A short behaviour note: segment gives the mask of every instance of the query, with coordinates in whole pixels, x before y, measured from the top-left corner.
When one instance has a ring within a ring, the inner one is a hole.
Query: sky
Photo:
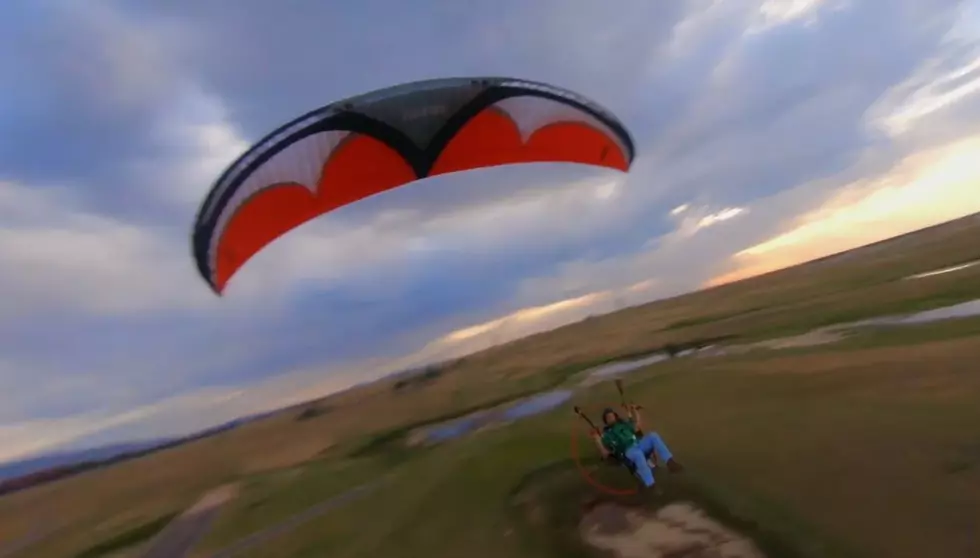
[[[0,462],[46,451],[186,433],[218,422],[316,397],[399,369],[448,358],[598,313],[761,273],[980,211],[980,96],[980,7],[977,2],[945,0],[704,0],[595,2],[591,0],[401,1],[8,0],[0,5],[0,403]],[[188,234],[199,204],[222,169],[268,131],[305,111],[354,94],[422,78],[498,74],[541,81],[576,91],[611,109],[631,130],[638,154],[628,175],[575,165],[525,165],[430,178],[354,204],[293,231],[246,264],[219,299],[194,270]]]

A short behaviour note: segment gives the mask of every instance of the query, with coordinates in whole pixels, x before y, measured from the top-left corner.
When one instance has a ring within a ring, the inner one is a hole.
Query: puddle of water
[[[476,428],[480,422],[476,416],[458,420],[429,429],[425,432],[425,440],[434,443],[439,443],[448,441],[458,437]]]
[[[739,353],[753,348],[778,349],[816,345],[834,342],[842,339],[837,330],[870,326],[893,325],[910,325],[957,318],[980,316],[980,299],[955,305],[902,316],[888,316],[822,328],[803,335],[746,345],[722,346],[708,346],[701,349],[690,349],[677,353],[677,357],[692,355],[708,357]],[[490,424],[518,420],[550,410],[567,401],[572,395],[572,390],[554,390],[534,396],[501,408],[483,411],[421,430],[420,439],[430,443],[439,443],[448,441]],[[665,353],[658,353],[643,358],[612,362],[592,369],[586,373],[586,385],[670,359]]]
[[[568,400],[573,393],[569,390],[558,390],[556,391],[548,392],[525,400],[504,410],[502,414],[504,420],[517,420],[553,409]]]
[[[712,356],[743,353],[755,349],[779,350],[828,344],[842,340],[846,335],[845,330],[866,327],[912,325],[952,319],[980,316],[980,299],[951,306],[938,308],[913,314],[884,316],[860,321],[838,324],[816,329],[801,335],[791,337],[772,339],[747,345],[734,345],[716,352]]]
[[[639,368],[667,360],[669,357],[665,354],[658,353],[650,356],[639,359],[614,362],[593,368],[587,375],[592,379],[604,378],[621,374],[635,370]]]
[[[617,361],[596,367],[586,373],[586,383],[590,384],[606,378],[623,374],[654,364],[671,359],[666,353],[658,353],[638,359]],[[683,357],[696,354],[706,354],[716,351],[716,347],[711,345],[698,349],[685,349],[675,354],[675,358]]]
[[[926,278],[967,269],[980,264],[980,259],[962,264],[945,268],[932,271],[909,276],[904,279],[910,280]]]
[[[572,390],[556,390],[537,395],[499,409],[483,411],[428,428],[423,431],[422,439],[429,443],[440,443],[452,440],[479,428],[495,423],[507,422],[526,418],[552,409],[567,401],[572,395]]]
[[[974,300],[965,303],[924,311],[909,315],[887,316],[845,324],[839,327],[857,327],[891,325],[912,325],[952,319],[980,316],[980,300]]]
[[[980,315],[980,299],[956,305],[918,313],[904,319],[902,323],[923,323],[942,320],[971,317]]]

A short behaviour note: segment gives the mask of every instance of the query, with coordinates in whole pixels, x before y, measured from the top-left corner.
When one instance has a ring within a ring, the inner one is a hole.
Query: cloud
[[[8,7],[0,21],[0,156],[0,381],[0,420],[12,453],[185,430],[361,380],[398,368],[464,352],[629,304],[692,289],[707,282],[750,274],[847,244],[836,232],[873,224],[882,235],[947,217],[970,206],[965,187],[976,134],[976,19],[966,2],[896,0],[887,11],[869,2],[630,1],[613,10],[594,2],[508,0],[476,7],[441,1],[426,7],[384,0],[290,11],[275,3],[244,0],[231,11],[206,2],[179,3],[53,0]],[[439,76],[476,74],[525,76],[572,88],[606,105],[628,123],[637,143],[637,160],[627,176],[568,165],[525,165],[428,179],[354,204],[291,232],[245,265],[222,299],[212,296],[193,268],[187,239],[197,204],[221,169],[270,129],[311,107],[394,83]],[[924,194],[930,188],[945,191],[943,204]]]
[[[844,10],[848,5],[846,1],[808,0],[764,0],[759,7],[755,23],[749,28],[748,33],[755,33],[767,31],[777,26],[801,21],[806,26],[814,25],[818,20],[820,10],[831,9]]]
[[[38,420],[0,425],[0,457],[0,461],[5,462],[28,457],[52,448],[63,447],[67,443],[98,431],[110,428],[121,420],[125,420],[126,416],[119,415],[109,418],[97,418],[73,417],[68,419]]]
[[[798,217],[796,226],[789,231],[734,253],[731,260],[737,269],[715,277],[710,276],[711,265],[702,265],[681,284],[687,286],[701,278],[706,287],[778,269],[885,239],[937,223],[980,212],[980,203],[973,194],[980,177],[980,171],[973,162],[980,156],[980,135],[921,153],[904,160],[884,175],[844,186],[829,200],[819,207]],[[614,290],[596,291],[542,306],[523,309],[503,317],[452,332],[426,348],[433,353],[439,348],[447,355],[474,351],[579,320],[595,313],[603,313],[622,307],[624,294],[641,295],[629,302],[635,303],[676,292],[654,278]],[[525,286],[535,293],[531,299],[547,293],[583,292],[598,285],[609,285],[656,273],[653,268],[665,267],[672,255],[664,247],[686,231],[683,225],[649,250],[626,257],[600,262],[574,262],[559,275],[527,281]],[[689,230],[717,224],[741,214],[740,208],[731,208],[687,221]],[[687,213],[691,208],[685,204],[671,211],[672,217]],[[729,231],[719,231],[711,240],[718,243]],[[777,205],[781,200],[776,197],[761,203]]]
[[[409,363],[420,364],[455,358],[560,326],[583,319],[595,313],[604,313],[612,310],[618,302],[613,291],[600,291],[543,305],[525,308],[498,318],[452,331],[430,343],[409,357]]]
[[[975,108],[977,104],[976,94],[980,89],[980,32],[976,25],[978,9],[970,3],[961,8],[960,18],[945,36],[938,52],[925,60],[908,78],[897,84],[881,97],[869,111],[869,121],[875,127],[894,137],[909,134],[914,128],[921,127],[925,118],[936,119],[937,113],[949,115],[951,110],[958,108],[965,113],[963,105],[972,104]]]
[[[708,213],[702,208],[692,210],[690,206],[685,203],[683,211],[675,213],[676,209],[671,211],[671,215],[676,217],[683,213],[684,214],[680,220],[678,228],[675,234],[681,236],[690,236],[704,229],[708,228],[737,217],[748,211],[747,209],[740,207],[729,207],[721,209],[715,212]]]
[[[800,216],[792,229],[738,252],[734,258],[738,265],[738,270],[712,281],[716,284],[778,269],[879,241],[938,223],[980,212],[980,201],[975,194],[980,178],[980,169],[975,163],[980,155],[980,134],[952,144],[913,155],[902,161],[883,176],[846,185],[821,206]]]
[[[675,228],[666,233],[649,238],[643,245],[630,252],[597,258],[580,258],[567,261],[552,269],[551,273],[523,280],[520,293],[523,300],[538,300],[554,297],[584,296],[600,290],[618,292],[620,297],[627,293],[642,295],[629,301],[635,303],[671,295],[698,287],[715,269],[721,267],[748,230],[749,238],[753,238],[751,223],[740,229],[732,230],[740,215],[750,210],[742,208],[726,208],[715,210],[709,208],[688,206],[685,210],[674,215]]]
[[[251,146],[229,120],[226,108],[220,98],[189,85],[175,94],[172,102],[161,108],[159,117],[148,134],[158,145],[175,155],[171,158],[162,160],[154,157],[136,158],[128,169],[132,176],[144,177],[162,203],[168,203],[185,213],[196,209],[206,194],[210,185],[225,168]]]
[[[328,382],[307,382],[302,385],[291,385],[281,379],[273,386],[251,385],[240,388],[208,388],[189,394],[161,400],[154,404],[139,407],[116,413],[94,412],[56,419],[35,419],[0,426],[0,461],[15,460],[56,446],[66,449],[114,443],[118,441],[139,439],[150,440],[179,436],[203,427],[221,424],[236,418],[261,413],[301,402],[318,393],[326,393],[348,386],[344,383]]]
[[[0,274],[0,312],[5,320],[19,319],[36,312],[76,310],[94,314],[117,314],[200,305],[208,301],[202,295],[195,296],[186,254],[152,229],[112,217],[90,213],[79,207],[76,192],[66,188],[29,188],[13,182],[1,182],[0,190],[0,268],[13,271]]]

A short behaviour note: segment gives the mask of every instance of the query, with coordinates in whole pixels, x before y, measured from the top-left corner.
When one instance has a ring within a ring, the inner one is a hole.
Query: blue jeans
[[[626,458],[634,464],[636,474],[641,480],[646,487],[652,487],[655,482],[652,470],[647,461],[646,454],[654,451],[661,461],[666,462],[672,458],[672,454],[658,433],[646,433],[637,443],[626,450],[624,454]]]

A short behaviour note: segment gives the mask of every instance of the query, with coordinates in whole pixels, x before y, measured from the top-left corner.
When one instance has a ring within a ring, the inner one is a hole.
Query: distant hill
[[[88,462],[105,461],[124,454],[141,452],[163,445],[172,440],[163,439],[138,442],[131,442],[86,449],[46,454],[8,463],[0,464],[0,481],[32,474],[47,469],[58,468]]]
[[[173,438],[128,442],[72,451],[54,452],[16,461],[0,464],[0,496],[13,492],[74,475],[85,471],[144,456],[154,452],[166,449],[233,429],[245,423],[260,419],[280,411],[276,410],[239,418],[186,436]]]

